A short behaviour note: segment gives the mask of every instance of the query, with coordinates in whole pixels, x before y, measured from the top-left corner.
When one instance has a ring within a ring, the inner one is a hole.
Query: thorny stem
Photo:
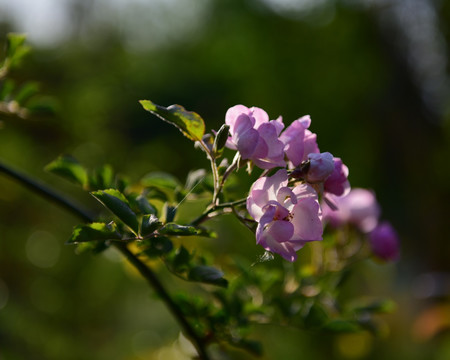
[[[194,329],[177,306],[163,285],[153,271],[137,257],[134,253],[130,251],[126,244],[120,243],[113,243],[113,246],[127,258],[130,262],[140,273],[144,277],[167,306],[169,310],[176,319],[187,336],[191,340],[197,351],[200,359],[205,360],[209,360],[210,358],[206,351],[204,342],[202,338],[198,336]],[[95,218],[89,213],[71,201],[65,198],[46,186],[15,170],[10,168],[0,162],[0,173],[3,172],[34,192],[48,199],[61,206],[84,221],[89,222],[94,222]]]

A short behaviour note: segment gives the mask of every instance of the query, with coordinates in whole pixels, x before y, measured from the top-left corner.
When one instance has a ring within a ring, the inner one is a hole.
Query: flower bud
[[[396,260],[399,256],[399,242],[398,237],[396,232],[391,225],[387,222],[383,222],[376,227],[369,235],[369,239],[373,254],[377,257],[385,261],[392,261]]]
[[[229,134],[230,125],[224,124],[222,126],[217,133],[214,140],[213,148],[213,152],[216,156],[217,155],[222,151],[226,144]]]
[[[306,181],[313,183],[317,183],[325,181],[331,174],[334,170],[334,164],[333,155],[327,151],[323,153],[312,153],[308,154],[308,158],[310,163],[306,177]]]

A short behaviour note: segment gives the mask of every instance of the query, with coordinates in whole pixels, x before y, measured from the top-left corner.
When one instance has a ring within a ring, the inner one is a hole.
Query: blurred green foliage
[[[151,171],[171,172],[183,184],[191,169],[208,168],[208,161],[175,128],[148,116],[137,100],[149,99],[166,106],[176,102],[204,117],[207,131],[220,129],[227,108],[239,103],[264,108],[273,119],[282,113],[286,124],[307,113],[312,117],[312,130],[318,134],[320,147],[342,158],[349,168],[351,185],[375,189],[384,214],[398,229],[402,240],[402,259],[397,266],[382,267],[372,262],[361,265],[343,289],[343,296],[350,296],[356,292],[376,297],[392,296],[399,305],[396,313],[386,318],[391,328],[376,339],[365,333],[317,337],[314,330],[300,331],[279,325],[260,325],[253,329],[255,336],[265,344],[265,359],[308,359],[447,359],[449,351],[449,331],[415,337],[411,331],[431,304],[414,299],[412,291],[413,278],[425,271],[449,272],[448,212],[450,173],[448,165],[450,129],[449,118],[429,110],[423,102],[409,70],[386,32],[381,32],[376,11],[352,6],[351,2],[329,1],[335,12],[328,20],[318,21],[315,13],[300,19],[281,17],[255,0],[216,2],[210,7],[205,27],[191,38],[167,43],[159,48],[130,51],[121,40],[119,30],[111,24],[92,34],[93,42],[79,41],[76,35],[55,49],[34,48],[19,69],[11,69],[10,75],[19,89],[31,80],[37,81],[44,101],[56,114],[41,112],[27,119],[1,114],[0,155],[2,160],[56,187],[93,211],[100,211],[99,203],[85,193],[42,169],[60,154],[69,153],[91,168],[106,164],[135,181]],[[174,358],[181,353],[170,346],[180,330],[164,307],[135,273],[111,250],[97,256],[86,254],[74,256],[74,247],[63,245],[79,220],[1,175],[0,189],[0,359],[141,359]],[[210,222],[219,239],[183,240],[183,245],[190,249],[202,247],[231,256],[231,261],[238,261],[237,252],[252,265],[264,252],[254,246],[254,236],[230,217],[222,223]],[[450,14],[448,1],[443,3],[437,20],[446,44],[450,44]],[[185,286],[161,268],[162,279],[173,289]],[[196,209],[185,205],[178,216],[190,216]],[[265,264],[280,266],[276,261],[245,268],[251,273]],[[253,178],[235,185],[242,191],[248,188]],[[243,354],[230,349],[231,358],[249,358]],[[8,25],[3,24],[0,35],[4,44]],[[175,348],[184,348],[180,339]]]

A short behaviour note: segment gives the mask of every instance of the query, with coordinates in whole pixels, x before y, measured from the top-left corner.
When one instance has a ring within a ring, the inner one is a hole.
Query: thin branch
[[[197,351],[200,359],[205,360],[210,359],[206,351],[204,342],[197,334],[178,307],[153,271],[145,264],[133,253],[129,250],[126,244],[116,243],[112,245],[121,252],[148,282],[159,296],[164,302],[172,314],[176,319],[187,336],[191,340]],[[94,222],[95,218],[90,214],[79,206],[70,201],[46,186],[13,169],[10,168],[0,162],[0,173],[3,172],[34,192],[44,197],[61,206],[84,221],[89,222]]]
[[[203,222],[209,219],[214,216],[208,216],[212,213],[218,210],[229,208],[233,208],[237,206],[245,204],[247,199],[245,198],[243,199],[237,200],[233,202],[224,203],[217,205],[213,206],[208,209],[198,217],[190,222],[189,225],[194,226],[200,225]]]
[[[209,159],[211,164],[211,168],[213,176],[214,186],[214,191],[212,204],[213,206],[217,205],[217,203],[219,192],[220,182],[219,184],[220,178],[219,173],[216,165],[214,156],[211,152],[210,150],[204,142],[205,141],[200,141],[198,142],[207,155]]]
[[[94,216],[78,206],[73,202],[67,199],[41,183],[31,178],[26,175],[19,172],[0,162],[0,173],[2,172],[8,175],[32,191],[61,206],[84,221],[87,222],[94,222],[95,220]]]

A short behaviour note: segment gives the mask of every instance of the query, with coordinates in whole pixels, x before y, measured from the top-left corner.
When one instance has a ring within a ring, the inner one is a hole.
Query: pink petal
[[[258,133],[255,129],[251,128],[243,133],[238,133],[235,140],[237,148],[241,155],[242,159],[248,159],[252,157],[256,150],[259,142],[260,141],[260,137]]]
[[[255,128],[258,128],[261,124],[269,122],[269,117],[267,113],[262,109],[257,107],[253,107],[249,109],[251,115],[254,119],[255,120],[254,125]]]
[[[295,206],[292,212],[293,217],[291,221],[294,226],[294,234],[291,241],[311,241],[322,240],[323,228],[319,203],[312,198],[307,198],[299,201]]]
[[[250,111],[246,106],[242,105],[235,105],[227,110],[225,117],[225,123],[229,125],[230,125],[230,130],[232,133],[237,119],[239,115],[244,114],[250,115]],[[254,124],[253,122],[252,125]]]
[[[280,141],[284,144],[284,150],[289,160],[292,162],[294,166],[298,166],[302,162],[304,153],[304,140],[305,128],[300,120],[295,120],[291,125],[287,127],[279,137]]]

